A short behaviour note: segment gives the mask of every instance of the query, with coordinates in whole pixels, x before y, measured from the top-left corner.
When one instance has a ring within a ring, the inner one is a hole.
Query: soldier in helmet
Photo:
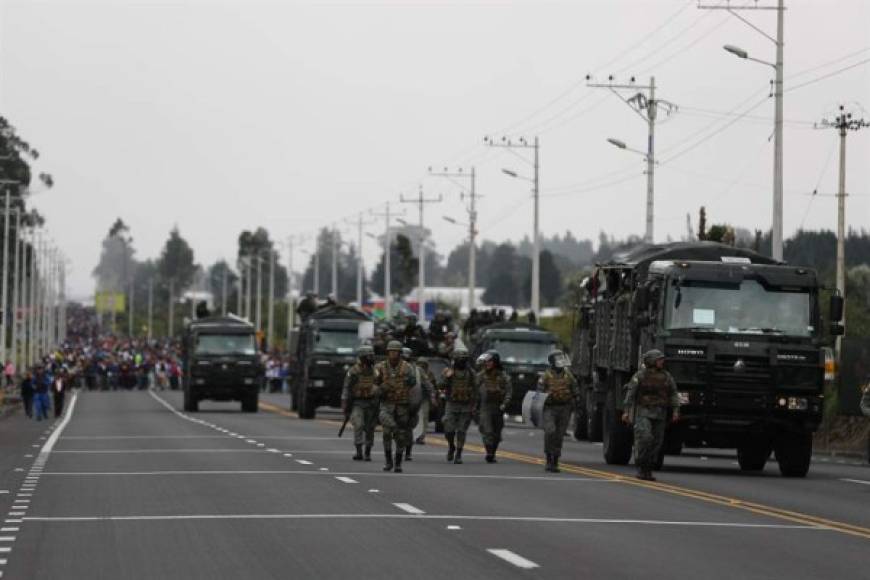
[[[512,395],[512,389],[510,379],[501,366],[500,355],[496,350],[491,350],[486,353],[484,360],[484,369],[477,374],[476,379],[481,399],[479,421],[479,428],[486,451],[485,459],[487,463],[494,463],[497,450],[501,440],[501,435],[504,425],[504,412],[510,403]]]
[[[664,369],[665,357],[661,351],[653,349],[643,355],[643,367],[632,378],[626,386],[627,391],[624,404],[623,422],[634,424],[635,463],[637,467],[637,477],[642,480],[655,481],[652,470],[657,461],[663,443],[668,407],[673,410],[672,421],[679,421],[679,397],[676,384],[672,376]]]
[[[356,452],[352,460],[359,460],[371,461],[371,451],[374,440],[374,433],[378,417],[378,401],[375,393],[374,376],[374,351],[371,345],[362,345],[359,349],[357,362],[347,371],[344,383],[341,400],[344,413],[350,416],[350,421],[354,430],[354,443]]]
[[[567,356],[561,350],[554,350],[548,356],[549,368],[544,372],[539,381],[537,390],[548,395],[544,403],[543,414],[543,420],[546,463],[545,471],[560,473],[559,463],[564,437],[572,414],[580,400],[580,390],[575,378],[568,368],[569,364]]]
[[[415,384],[416,379],[411,365],[401,359],[402,344],[394,340],[387,344],[387,360],[376,365],[375,370],[375,380],[376,390],[381,402],[379,417],[383,430],[384,451],[386,460],[384,471],[402,472],[401,466],[403,455],[408,444],[410,417],[410,390]],[[393,441],[396,445],[395,454],[393,458]]]
[[[462,464],[462,452],[473,413],[477,407],[479,394],[475,384],[475,378],[469,363],[469,353],[464,347],[458,347],[453,351],[451,367],[443,371],[440,384],[441,388],[445,395],[446,402],[443,420],[445,436],[449,446],[447,460],[458,464]]]

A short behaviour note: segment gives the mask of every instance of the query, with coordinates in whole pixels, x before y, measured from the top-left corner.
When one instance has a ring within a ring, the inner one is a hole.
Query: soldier
[[[471,421],[472,414],[476,409],[478,401],[478,391],[475,387],[474,375],[469,366],[468,350],[463,347],[458,347],[453,351],[451,367],[444,370],[441,379],[441,388],[445,392],[446,402],[443,421],[445,434],[449,447],[446,460],[458,464],[462,464],[462,452],[464,445],[467,431]]]
[[[559,473],[559,462],[563,441],[571,416],[580,399],[580,391],[576,380],[568,369],[569,363],[567,356],[561,350],[555,350],[548,355],[549,367],[540,378],[537,391],[549,394],[544,403],[543,418],[546,464],[545,471]]]
[[[486,451],[485,459],[487,463],[496,463],[495,456],[501,439],[501,435],[504,425],[504,412],[510,403],[512,395],[512,390],[509,376],[503,370],[500,363],[500,354],[494,350],[489,350],[484,361],[484,369],[476,375],[476,379],[480,392],[481,399],[479,421],[479,428]]]
[[[643,355],[643,367],[632,378],[626,386],[627,390],[624,405],[623,422],[627,423],[634,422],[635,463],[638,470],[637,477],[642,480],[655,481],[652,470],[657,461],[663,443],[668,406],[673,409],[672,421],[679,421],[679,397],[676,384],[671,374],[664,370],[665,356],[661,351],[653,349]]]
[[[362,345],[359,349],[357,362],[347,371],[342,392],[342,409],[349,418],[354,430],[354,443],[356,452],[352,459],[356,461],[364,460],[371,461],[371,451],[374,440],[374,433],[378,417],[378,401],[375,395],[374,380],[374,349],[369,345]],[[363,446],[365,451],[363,456]]]
[[[379,416],[383,429],[384,452],[386,460],[384,471],[402,472],[401,464],[404,452],[408,444],[410,417],[410,390],[415,384],[415,375],[410,365],[401,359],[402,344],[394,340],[387,345],[387,360],[376,365],[374,382],[377,387],[376,392],[381,402]],[[393,442],[396,443],[395,457],[393,457]]]

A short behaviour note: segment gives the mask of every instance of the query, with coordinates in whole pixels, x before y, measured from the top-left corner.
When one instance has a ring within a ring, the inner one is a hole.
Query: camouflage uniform
[[[627,391],[624,403],[624,407],[634,425],[635,463],[638,469],[638,478],[652,480],[651,470],[656,465],[664,439],[668,407],[679,411],[679,397],[676,384],[672,376],[665,370],[656,368],[655,364],[656,360],[664,358],[660,351],[650,351],[644,355],[644,367],[635,374],[626,386]]]
[[[476,377],[481,399],[479,419],[479,428],[486,451],[486,462],[491,463],[495,462],[495,456],[501,440],[501,435],[504,425],[504,411],[510,403],[512,395],[512,390],[509,376],[499,368],[494,368],[479,372]]]
[[[562,448],[564,437],[569,425],[571,415],[580,399],[579,387],[575,378],[567,368],[548,368],[539,380],[537,391],[548,394],[543,410],[544,448],[547,460],[546,471],[559,472],[558,463]]]
[[[362,459],[361,448],[365,446],[365,461],[371,461],[371,451],[374,441],[374,433],[378,418],[378,401],[375,394],[374,381],[375,377],[374,369],[358,362],[349,369],[345,378],[342,394],[342,406],[350,411],[350,422],[354,430],[354,442],[357,452],[353,459],[358,460]]]
[[[375,382],[381,403],[379,417],[383,430],[384,451],[386,458],[385,471],[395,468],[396,472],[401,472],[401,463],[403,454],[408,444],[410,418],[409,391],[415,384],[415,376],[412,366],[404,361],[400,360],[394,365],[387,361],[379,363],[375,368]],[[392,457],[393,441],[396,445],[395,466]]]
[[[445,434],[449,446],[447,460],[456,463],[462,463],[461,456],[472,415],[478,404],[478,391],[475,386],[475,380],[473,372],[469,368],[461,369],[448,368],[444,370],[442,375],[441,384],[446,396],[446,401],[443,421]]]

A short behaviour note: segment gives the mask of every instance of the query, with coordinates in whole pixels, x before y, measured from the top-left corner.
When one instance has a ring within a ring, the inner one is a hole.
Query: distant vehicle
[[[523,398],[528,390],[535,390],[540,376],[547,368],[549,354],[558,347],[558,340],[556,335],[542,327],[518,322],[500,322],[477,329],[472,338],[471,356],[473,361],[488,350],[495,350],[499,352],[503,368],[511,376],[512,390],[512,400],[508,413],[516,415],[521,413]]]
[[[368,316],[359,310],[343,306],[334,305],[322,307],[305,317],[300,326],[291,333],[291,352],[295,352],[292,388],[292,405],[302,419],[314,419],[318,406],[340,407],[343,383],[347,370],[356,362],[358,349],[364,338],[361,325],[371,326]]]
[[[200,400],[231,401],[241,401],[242,412],[257,412],[259,392],[264,379],[264,371],[258,356],[255,329],[249,322],[233,316],[223,317],[208,317],[189,322],[185,328],[183,340],[183,378],[182,382],[184,402],[183,407],[186,412],[197,412]]]
[[[625,384],[638,369],[642,353],[654,347],[666,354],[666,366],[678,384],[681,402],[679,423],[668,427],[664,451],[678,454],[682,447],[737,448],[739,468],[749,472],[763,469],[773,449],[783,476],[802,477],[808,472],[812,451],[812,436],[822,418],[827,352],[822,342],[822,319],[818,303],[820,286],[815,271],[784,264],[747,250],[710,242],[641,246],[599,266],[585,284],[589,298],[580,308],[572,344],[572,364],[584,392],[586,426],[579,424],[578,434],[603,439],[604,459],[611,464],[626,464],[630,459],[633,442],[632,430],[621,422]],[[842,334],[842,297],[833,296],[830,307],[831,334]]]

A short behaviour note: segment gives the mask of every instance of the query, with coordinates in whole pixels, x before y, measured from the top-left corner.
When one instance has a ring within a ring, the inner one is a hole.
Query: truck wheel
[[[603,441],[603,452],[606,463],[613,465],[626,465],[630,460],[632,452],[633,438],[633,433],[630,427],[621,422],[621,413],[616,407],[612,390],[608,395],[608,400],[604,410]]]
[[[258,410],[258,395],[256,392],[250,395],[246,395],[242,400],[241,404],[241,408],[242,412],[249,413],[256,413]]]
[[[298,415],[300,419],[314,419],[316,415],[316,404],[308,389],[303,386],[299,388],[301,395],[299,405]]]
[[[186,412],[198,412],[198,401],[192,394],[189,390],[185,390],[183,396],[183,410]]]
[[[599,442],[603,441],[603,435],[602,412],[595,403],[593,394],[589,393],[586,400],[587,418],[587,435],[590,442]]]
[[[578,407],[575,411],[574,416],[574,427],[573,432],[574,438],[578,441],[586,440],[588,436],[588,427],[587,412],[585,407],[581,408]]]
[[[810,467],[812,452],[812,436],[808,433],[788,433],[780,436],[774,444],[775,453],[781,474],[785,477],[805,477]]]
[[[771,448],[770,443],[754,441],[746,443],[738,447],[737,452],[738,463],[742,471],[762,471],[771,453]]]

